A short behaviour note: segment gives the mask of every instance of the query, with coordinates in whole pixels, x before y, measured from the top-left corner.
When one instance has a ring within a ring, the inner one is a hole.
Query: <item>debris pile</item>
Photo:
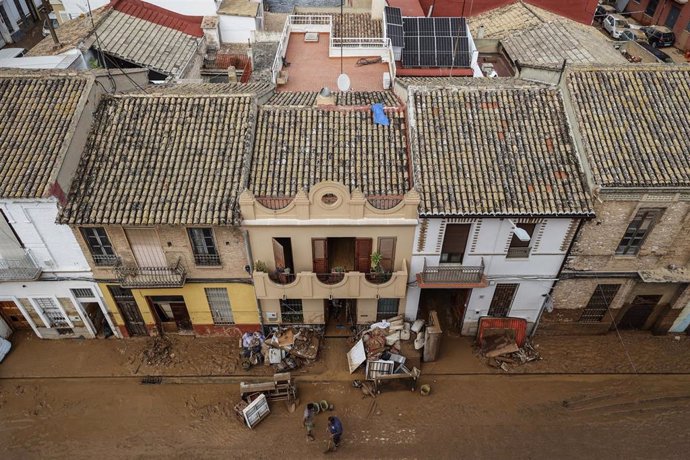
[[[265,361],[265,365],[272,365],[277,372],[281,372],[296,369],[306,364],[307,365],[312,363],[317,359],[323,334],[323,329],[319,327],[303,326],[290,326],[277,328],[270,334],[263,344],[262,353],[269,358]]]
[[[423,319],[413,325],[404,321],[403,317],[400,315],[389,319],[381,321],[361,329],[351,340],[355,344],[347,355],[351,374],[365,362],[365,381],[355,380],[352,385],[361,389],[365,396],[373,396],[380,391],[381,382],[393,380],[405,380],[409,382],[413,391],[420,373],[419,369],[421,360],[420,354],[417,350],[423,347]],[[421,337],[421,344],[417,346]]]
[[[503,333],[499,334],[488,335],[483,338],[480,349],[481,355],[485,358],[488,365],[495,368],[499,368],[506,372],[510,370],[511,366],[516,366],[525,364],[525,363],[542,359],[535,346],[533,346],[527,338],[522,347],[518,346],[515,340],[515,335],[513,330],[503,330]]]
[[[145,362],[149,366],[168,366],[172,364],[175,356],[172,350],[172,343],[166,336],[158,336],[149,339],[147,342],[147,346],[142,352],[142,362]]]

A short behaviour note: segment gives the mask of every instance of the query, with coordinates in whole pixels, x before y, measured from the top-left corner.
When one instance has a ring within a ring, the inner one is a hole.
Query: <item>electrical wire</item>
[[[628,349],[623,340],[617,325],[609,307],[610,303],[601,286],[601,283],[599,283],[599,278],[595,278],[597,281],[597,288],[600,292],[604,299],[606,304],[606,310],[610,317],[618,338],[630,364],[635,374],[639,374],[630,354]]]

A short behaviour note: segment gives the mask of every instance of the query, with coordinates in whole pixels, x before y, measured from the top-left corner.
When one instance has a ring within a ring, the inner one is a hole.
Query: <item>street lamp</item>
[[[528,232],[525,230],[517,226],[512,220],[508,219],[507,219],[511,226],[512,226],[512,230],[514,234],[520,241],[524,242],[528,242],[531,238]]]

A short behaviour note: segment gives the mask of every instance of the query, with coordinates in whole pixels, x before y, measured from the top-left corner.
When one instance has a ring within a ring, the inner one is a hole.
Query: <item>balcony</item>
[[[221,266],[220,255],[216,254],[194,254],[195,266]]]
[[[92,255],[94,262],[96,266],[116,266],[119,260],[118,256],[114,255]]]
[[[0,257],[0,281],[29,281],[38,279],[42,271],[40,267],[36,263],[28,252],[24,251],[24,253],[15,257]]]
[[[529,258],[530,253],[532,249],[529,247],[510,247],[506,255],[506,258]]]
[[[253,276],[256,292],[258,299],[280,299],[284,298],[297,299],[359,298],[400,298],[405,296],[408,276],[407,262],[403,261],[401,270],[390,273],[373,274],[353,271],[329,273],[300,272],[287,275],[281,274],[276,277],[267,273],[254,271]]]
[[[430,266],[424,261],[423,272],[416,274],[417,282],[420,288],[435,288],[440,289],[451,288],[474,288],[485,287],[489,284],[484,274],[484,264],[482,259],[480,266],[467,266],[459,264],[446,264],[435,266]]]
[[[168,267],[141,267],[117,265],[114,269],[121,287],[126,288],[177,287],[182,287],[186,279],[186,271],[182,265],[179,258],[176,263]]]

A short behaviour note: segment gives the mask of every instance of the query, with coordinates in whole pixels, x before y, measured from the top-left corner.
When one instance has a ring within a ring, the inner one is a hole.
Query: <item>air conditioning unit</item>
[[[266,312],[266,317],[268,321],[277,321],[278,317],[277,313],[275,312]]]
[[[319,34],[316,32],[307,32],[306,34],[305,32],[304,41],[307,42],[319,42]]]

